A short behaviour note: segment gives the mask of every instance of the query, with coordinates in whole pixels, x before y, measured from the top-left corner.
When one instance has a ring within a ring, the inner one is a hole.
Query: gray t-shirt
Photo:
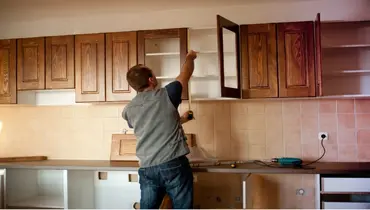
[[[139,159],[141,167],[148,167],[158,165],[188,154],[189,150],[184,132],[180,120],[180,116],[177,109],[181,101],[182,86],[180,82],[174,81],[167,85],[166,87],[151,91],[139,92],[135,97],[124,109],[121,116],[128,122],[129,127],[133,128],[137,139],[136,154]]]

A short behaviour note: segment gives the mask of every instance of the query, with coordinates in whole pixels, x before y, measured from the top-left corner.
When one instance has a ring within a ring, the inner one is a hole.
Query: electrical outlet
[[[322,138],[324,141],[328,140],[328,132],[319,132],[318,134],[318,138],[321,142]],[[323,135],[325,135],[324,139],[323,136]]]

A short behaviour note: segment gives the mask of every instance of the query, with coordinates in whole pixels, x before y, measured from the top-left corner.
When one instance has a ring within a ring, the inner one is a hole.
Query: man
[[[140,209],[158,209],[166,193],[170,196],[172,203],[174,209],[191,209],[193,201],[193,179],[192,170],[186,155],[189,154],[189,150],[183,129],[182,124],[188,121],[188,111],[181,118],[177,109],[181,102],[182,87],[187,84],[194,70],[194,60],[197,56],[194,51],[190,51],[187,56],[180,73],[176,80],[167,85],[163,88],[157,88],[158,83],[152,70],[143,65],[137,65],[131,68],[127,73],[127,79],[130,86],[138,92],[135,98],[123,109],[122,116],[128,123],[129,127],[134,128],[134,132],[137,139],[136,153],[139,159],[140,167],[139,171],[141,194]]]

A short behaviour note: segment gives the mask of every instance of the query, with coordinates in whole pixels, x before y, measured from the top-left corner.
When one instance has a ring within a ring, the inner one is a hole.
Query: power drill
[[[272,162],[280,164],[282,166],[291,166],[298,167],[302,166],[302,160],[298,158],[288,157],[283,157],[279,158],[274,158],[271,160]]]

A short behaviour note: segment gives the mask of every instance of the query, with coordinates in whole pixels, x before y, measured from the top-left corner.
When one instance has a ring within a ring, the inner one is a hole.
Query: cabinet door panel
[[[88,35],[78,35],[75,37],[76,51],[75,49],[76,75],[76,102],[92,102],[105,101],[105,49],[104,45],[105,39],[104,34],[90,34]]]
[[[314,61],[315,63],[314,55],[313,22],[298,22],[294,23],[286,23],[278,24],[278,43],[279,89],[279,97],[296,97],[315,96],[315,80]]]
[[[45,89],[45,49],[44,38],[28,38],[26,39],[18,39],[17,66],[17,90],[36,90]]]
[[[258,24],[256,25],[245,25],[241,26],[241,46],[242,48],[241,52],[242,60],[242,98],[255,98],[278,97],[277,66],[277,56],[276,33],[276,24]]]
[[[126,78],[126,74],[131,67],[137,64],[137,32],[124,32],[120,33],[112,33],[106,34],[106,101],[125,101],[130,100],[136,95],[136,91],[130,87]]]
[[[241,98],[240,72],[240,62],[239,39],[239,25],[232,22],[217,14],[217,27],[218,49],[219,57],[220,79],[221,93],[221,97],[232,98]],[[225,68],[225,56],[226,48],[228,44],[224,42],[224,38],[227,36],[232,39],[236,43],[229,43],[236,46],[229,47],[235,55],[235,60],[230,65]]]
[[[47,37],[46,40],[46,89],[73,89],[74,87],[74,41],[74,36],[62,36],[58,37]]]
[[[16,40],[1,40],[0,43],[0,104],[14,104],[17,102],[16,91]]]

